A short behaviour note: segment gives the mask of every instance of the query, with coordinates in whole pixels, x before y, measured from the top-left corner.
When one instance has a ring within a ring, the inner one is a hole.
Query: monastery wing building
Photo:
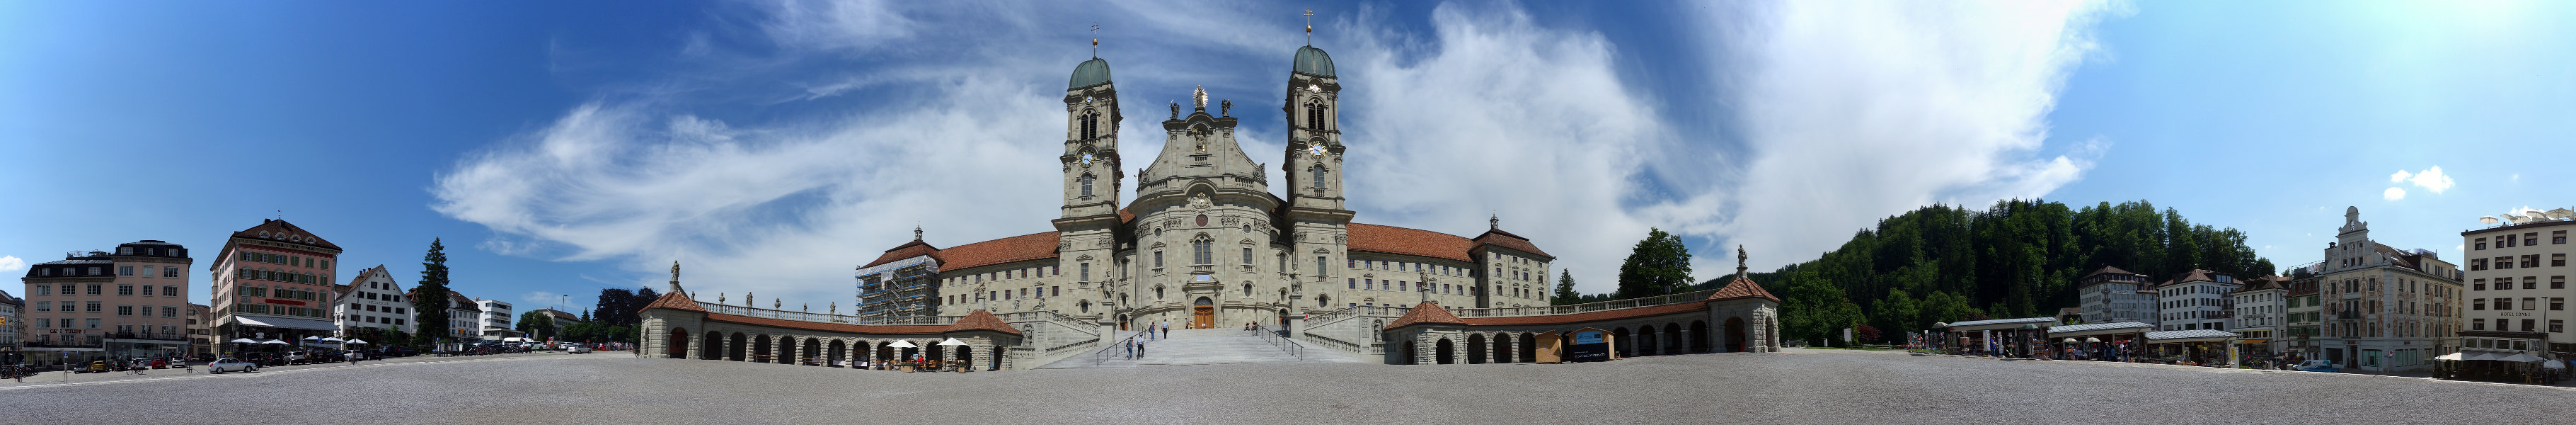
[[[1280,116],[1287,123],[1286,160],[1277,166],[1287,187],[1269,188],[1268,166],[1254,161],[1238,144],[1231,100],[1212,106],[1204,89],[1194,92],[1187,112],[1175,102],[1162,126],[1164,146],[1135,176],[1137,198],[1122,205],[1117,196],[1127,181],[1120,96],[1106,59],[1094,58],[1077,65],[1066,88],[1060,214],[1049,231],[940,248],[923,241],[921,232],[858,268],[858,317],[962,316],[974,311],[1048,311],[1076,318],[1117,322],[1121,327],[1164,322],[1175,328],[1281,323],[1287,318],[1360,306],[1411,306],[1425,301],[1447,306],[1487,308],[1549,305],[1545,279],[1554,258],[1528,239],[1500,229],[1498,218],[1479,236],[1465,237],[1417,229],[1357,223],[1345,197],[1344,159],[1351,146],[1338,124],[1340,86],[1331,57],[1320,48],[1299,47],[1284,81]]]

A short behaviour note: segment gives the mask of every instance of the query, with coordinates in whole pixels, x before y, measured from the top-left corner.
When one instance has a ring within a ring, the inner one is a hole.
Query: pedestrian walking
[[[1134,359],[1136,352],[1136,347],[1132,338],[1123,342],[1126,352],[1126,359]]]

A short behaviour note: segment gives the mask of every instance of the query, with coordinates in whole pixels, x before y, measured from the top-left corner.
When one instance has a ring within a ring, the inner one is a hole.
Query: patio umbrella
[[[888,347],[903,348],[918,348],[919,346],[911,343],[908,341],[898,340],[893,343],[888,345]]]
[[[273,340],[264,341],[260,343],[264,344],[285,345],[290,344],[281,340],[272,339]]]
[[[2516,353],[2512,355],[2497,359],[2500,360],[2510,362],[2536,362],[2546,360],[2541,358],[2522,353]]]
[[[324,342],[345,342],[338,338],[334,337],[325,337],[318,340]]]
[[[360,339],[353,339],[346,340],[345,343],[352,344],[366,344],[369,343]]]
[[[317,341],[321,340],[321,336],[310,336],[303,338],[303,340],[312,341]]]
[[[2567,368],[2563,362],[2555,361],[2543,362],[2543,367],[2550,369],[2562,369]]]
[[[2484,353],[2469,353],[2463,357],[2463,360],[2472,361],[2478,361],[2497,360],[2499,357]]]
[[[2461,353],[2453,353],[2436,357],[2435,360],[2452,361],[2459,361],[2464,359],[2464,355]]]
[[[2102,342],[2100,339],[2093,337],[2087,337],[2084,341],[2088,343],[2097,343]]]
[[[943,341],[935,345],[944,346],[964,346],[969,344],[953,338],[948,338]]]
[[[261,342],[259,341],[247,338],[239,338],[228,342],[234,343],[249,344],[256,344]]]
[[[2078,341],[2072,338],[2066,338],[2061,342],[2066,343],[2075,343]]]

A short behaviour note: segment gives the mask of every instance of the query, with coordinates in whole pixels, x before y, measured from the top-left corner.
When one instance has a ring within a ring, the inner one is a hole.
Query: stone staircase
[[[1107,347],[1114,349],[1106,360],[1096,360],[1093,354],[1080,355],[1042,366],[1038,369],[1111,368],[1128,368],[1152,366],[1257,363],[1360,363],[1358,359],[1335,351],[1309,346],[1305,346],[1303,359],[1255,335],[1237,328],[1220,329],[1172,330],[1168,338],[1146,341],[1146,357],[1138,359],[1124,358],[1125,349],[1116,347],[1116,342],[1137,333],[1123,332]]]

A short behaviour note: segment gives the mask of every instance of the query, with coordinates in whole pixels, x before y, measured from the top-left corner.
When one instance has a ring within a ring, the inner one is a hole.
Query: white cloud
[[[2390,187],[2383,192],[2383,199],[2390,201],[2395,201],[2400,200],[2406,197],[2407,193],[2404,189],[2396,187]]]
[[[0,272],[14,271],[24,269],[25,265],[24,260],[13,256],[0,256]]]
[[[566,301],[560,294],[544,291],[536,291],[522,294],[517,305],[519,311],[534,310],[540,308],[551,308]]]
[[[2390,176],[2390,183],[2402,183],[2412,177],[2412,173],[2401,169]]]
[[[1979,208],[1999,198],[2037,198],[2081,177],[2110,145],[2097,137],[2055,156],[2046,154],[2047,118],[2068,75],[2099,47],[2089,33],[2099,19],[2124,12],[2118,5],[2092,2],[1912,3],[1785,2],[1750,8],[1751,19],[1735,15],[1743,10],[1713,8],[1707,27],[1730,29],[1710,32],[1727,51],[1712,68],[1741,70],[1718,76],[1720,85],[1741,90],[1725,103],[1739,109],[1733,116],[1712,117],[1737,127],[1749,157],[1738,162],[1710,154],[1685,161],[1742,164],[1723,180],[1656,208],[1659,217],[1688,233],[1720,238],[1755,250],[1754,267],[1765,270],[1836,248],[1854,231],[1873,225],[1876,219],[1941,201]],[[1710,256],[1697,267],[1729,267],[1720,256]]]
[[[2440,166],[2436,166],[2415,174],[2406,180],[2419,187],[2427,189],[2434,193],[2439,194],[2456,185],[2455,181],[2442,170]],[[2400,174],[2406,173],[2401,170]]]

